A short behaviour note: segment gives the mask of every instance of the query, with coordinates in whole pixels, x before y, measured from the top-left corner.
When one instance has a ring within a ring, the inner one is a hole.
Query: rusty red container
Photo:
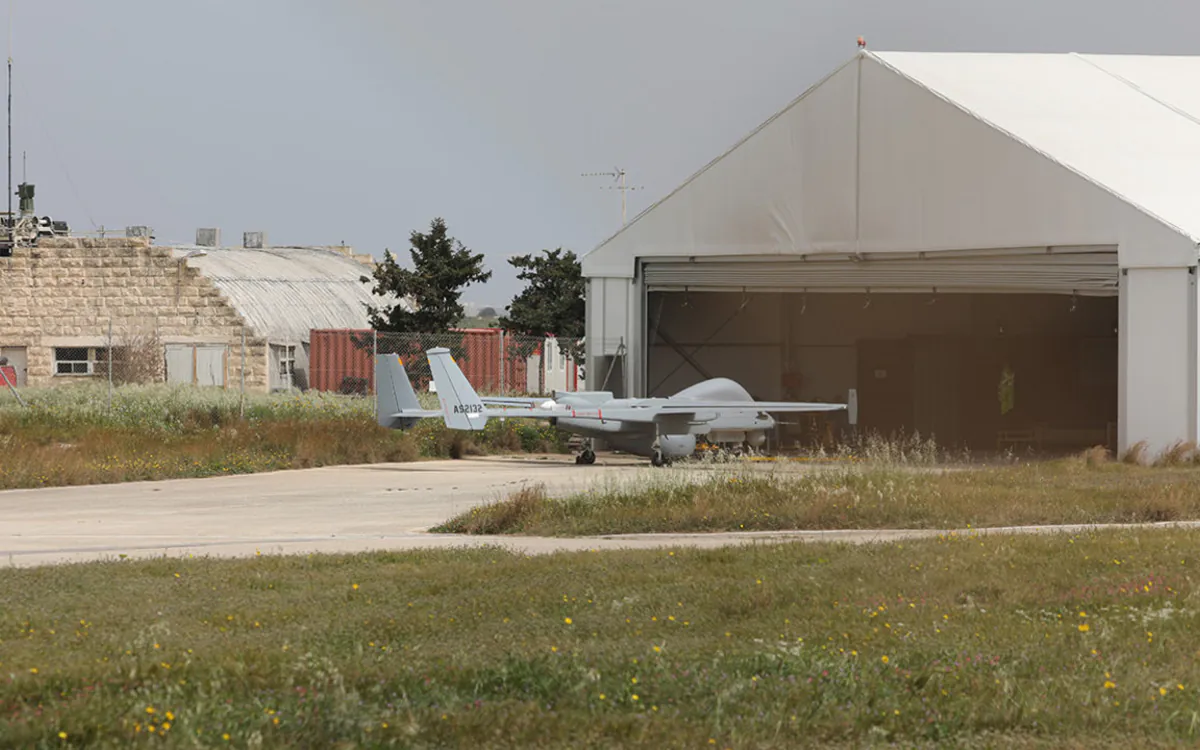
[[[345,393],[369,394],[374,392],[372,357],[373,332],[369,329],[313,329],[310,335],[309,370],[310,387],[315,390]],[[528,362],[517,354],[508,336],[501,337],[501,328],[457,329],[454,333],[460,335],[465,352],[458,364],[474,388],[484,394],[527,391]],[[501,361],[501,340],[508,355]],[[423,381],[413,385],[421,390],[427,386]],[[380,338],[390,335],[381,333]]]

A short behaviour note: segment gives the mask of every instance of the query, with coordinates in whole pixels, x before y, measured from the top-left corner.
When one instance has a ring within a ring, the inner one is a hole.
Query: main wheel
[[[659,450],[655,450],[652,455],[651,460],[652,466],[659,467],[663,466],[665,463],[662,452]]]
[[[596,460],[596,456],[593,450],[587,449],[581,453],[579,457],[580,463],[588,465],[594,464]]]

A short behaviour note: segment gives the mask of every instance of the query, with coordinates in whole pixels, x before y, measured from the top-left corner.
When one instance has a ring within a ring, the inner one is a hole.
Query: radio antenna
[[[10,0],[9,15],[8,71],[7,112],[7,136],[8,144],[7,148],[8,160],[8,203],[9,241],[10,247],[15,247],[15,217],[13,213],[12,166],[12,91],[13,47],[13,8],[16,0]]]
[[[587,177],[602,176],[613,177],[616,184],[611,186],[607,186],[606,189],[615,189],[621,191],[622,226],[626,225],[626,193],[629,191],[642,189],[642,186],[626,186],[626,171],[622,168],[614,168],[613,172],[605,172],[585,173],[580,176]]]

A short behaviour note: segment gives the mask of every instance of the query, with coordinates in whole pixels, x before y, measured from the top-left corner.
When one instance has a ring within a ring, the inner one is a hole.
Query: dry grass
[[[801,472],[768,471],[740,466],[711,470],[697,479],[696,472],[664,471],[649,480],[598,484],[587,492],[553,499],[537,488],[522,490],[520,496],[475,508],[444,523],[437,531],[471,534],[592,535],[623,533],[696,532],[803,529],[954,528],[1073,523],[1158,522],[1200,518],[1200,471],[1177,468],[1133,467],[1107,461],[1093,450],[1078,457],[1058,462],[940,471],[887,466],[817,467]]]
[[[126,387],[119,390],[112,410],[107,408],[107,394],[87,387],[34,397],[32,409],[0,408],[0,489],[27,488],[205,476],[346,464],[410,461],[426,458],[453,458],[484,453],[532,451],[566,451],[566,435],[542,424],[492,421],[483,432],[468,435],[449,430],[436,420],[425,420],[406,434],[377,426],[369,400],[318,395],[282,395],[250,399],[242,419],[236,394],[188,389]]]
[[[1095,446],[1082,453],[1080,457],[1087,466],[1092,467],[1097,467],[1107,465],[1111,460],[1111,456],[1107,448],[1100,446]]]
[[[1170,467],[1189,466],[1200,464],[1200,452],[1194,442],[1187,441],[1185,442],[1177,442],[1164,451],[1160,457],[1154,462],[1156,466]]]
[[[0,571],[0,744],[10,747],[315,747],[1079,747],[1194,747],[1200,742],[1197,561],[1200,532],[1156,531],[1034,537],[963,536],[876,546],[766,545],[737,549],[562,554],[532,558],[491,550],[212,560],[161,560]]]
[[[254,472],[344,464],[413,461],[421,457],[419,444],[412,436],[399,434],[362,421],[345,419],[306,421],[283,420],[256,423],[240,422],[167,433],[103,427],[80,428],[66,436],[52,429],[29,429],[8,433],[0,422],[0,450],[4,451],[0,471],[0,489],[95,484]]]
[[[1146,442],[1138,442],[1129,447],[1123,454],[1121,458],[1122,462],[1131,465],[1141,465],[1145,463],[1145,459],[1148,448]]]

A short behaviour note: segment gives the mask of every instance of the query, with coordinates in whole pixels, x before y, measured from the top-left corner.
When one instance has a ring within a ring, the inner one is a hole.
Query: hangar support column
[[[1177,442],[1198,441],[1198,391],[1200,387],[1200,307],[1197,300],[1197,268],[1191,267],[1134,267],[1121,269],[1119,298],[1118,450],[1122,452],[1139,443],[1145,443],[1147,459],[1152,460]]]
[[[641,374],[645,359],[639,353],[644,340],[640,327],[644,319],[642,302],[644,287],[640,280],[622,277],[597,277],[589,278],[586,302],[585,323],[587,364],[585,380],[588,390],[611,390],[619,397],[634,395],[642,380]]]

